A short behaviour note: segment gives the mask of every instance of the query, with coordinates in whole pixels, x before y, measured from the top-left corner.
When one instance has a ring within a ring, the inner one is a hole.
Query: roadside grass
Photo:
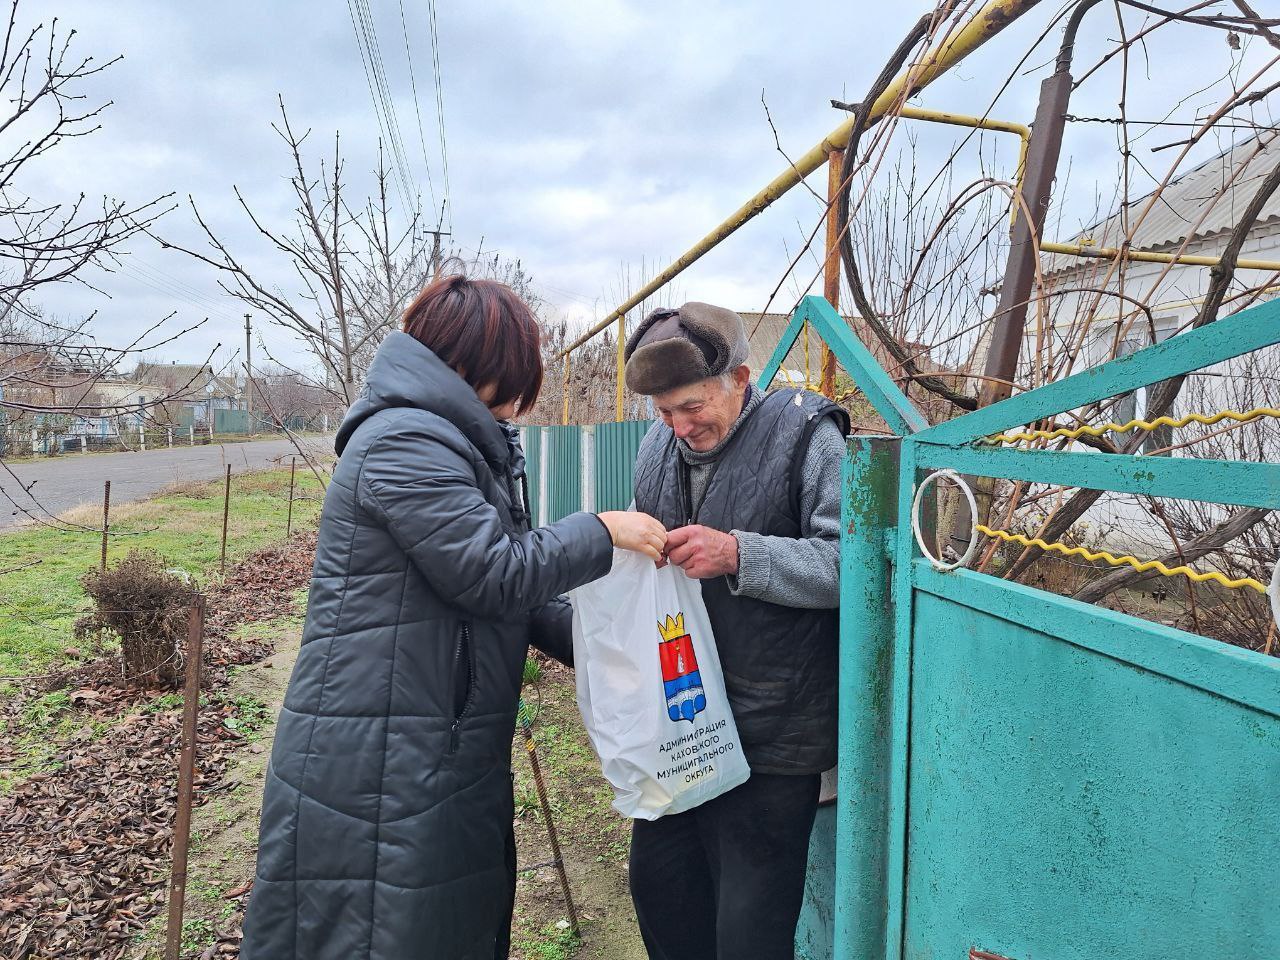
[[[80,662],[93,656],[91,645],[73,639],[73,622],[89,608],[79,578],[100,564],[101,532],[79,528],[101,526],[100,505],[86,505],[67,512],[61,518],[74,527],[41,525],[0,534],[0,572],[0,602],[0,678],[24,677]],[[108,543],[108,564],[124,557],[132,548],[158,552],[175,568],[203,580],[218,576],[223,502],[223,481],[180,484],[148,501],[113,506]],[[288,506],[289,470],[233,475],[228,526],[227,563],[284,537]],[[296,531],[315,524],[324,490],[311,471],[297,471],[292,525]]]

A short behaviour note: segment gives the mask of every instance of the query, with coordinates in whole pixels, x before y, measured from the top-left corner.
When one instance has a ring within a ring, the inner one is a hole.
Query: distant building
[[[893,359],[875,334],[861,318],[845,316],[844,320],[893,380],[911,397],[927,416],[941,418],[947,402],[914,387],[903,373],[901,365]],[[815,388],[820,383],[823,340],[814,329],[809,331],[806,357],[806,337],[803,328],[785,357],[773,384],[803,387],[807,384]],[[791,319],[789,314],[740,312],[748,333],[749,351],[748,364],[754,377],[758,377],[771,358]],[[920,371],[944,375],[950,371],[933,361],[927,344],[908,341],[903,346]],[[877,423],[867,422],[854,425],[879,428]],[[868,410],[866,420],[879,420]],[[953,387],[964,390],[963,383],[955,383]]]
[[[1212,276],[1208,266],[1130,261],[1119,271],[1111,260],[1055,255],[1044,258],[1044,276],[1052,301],[1052,337],[1079,342],[1081,349],[1074,369],[1083,369],[1162,341],[1189,327],[1200,309]],[[1205,162],[1169,184],[1157,198],[1150,195],[1131,202],[1079,234],[1073,241],[1085,246],[1113,248],[1122,246],[1127,227],[1134,222],[1130,250],[1220,257],[1230,235],[1262,183],[1280,161],[1280,146],[1273,135],[1269,140],[1247,139]],[[1241,249],[1240,258],[1280,261],[1280,196],[1277,192],[1267,201]],[[1141,417],[1146,407],[1146,390],[1138,390],[1115,405],[1115,420]],[[1236,292],[1257,285],[1267,275],[1254,270],[1237,270]],[[1200,391],[1205,402],[1228,407],[1238,401],[1226,388],[1220,391]],[[1229,296],[1220,314],[1225,315],[1243,307]],[[1253,303],[1272,298],[1275,290],[1267,290]],[[1168,432],[1156,436],[1154,441],[1167,446]],[[1151,314],[1135,309],[1135,303],[1146,304]],[[1027,355],[1034,335],[1029,329]]]
[[[160,404],[163,411],[156,409],[151,418],[185,426],[207,427],[215,418],[217,410],[238,411],[244,408],[243,386],[234,378],[216,373],[211,366],[198,364],[140,362],[129,379],[140,388],[138,403]]]

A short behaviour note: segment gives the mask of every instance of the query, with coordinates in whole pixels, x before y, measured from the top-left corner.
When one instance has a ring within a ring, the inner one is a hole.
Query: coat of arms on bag
[[[662,640],[659,645],[661,670],[669,716],[672,721],[688,720],[691,724],[695,716],[706,708],[706,697],[694,650],[692,638],[685,628],[684,615],[682,611],[674,618],[669,614],[657,624]]]

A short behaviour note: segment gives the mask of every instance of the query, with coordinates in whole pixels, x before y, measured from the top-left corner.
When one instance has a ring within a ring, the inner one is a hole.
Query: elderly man
[[[809,837],[816,811],[821,773],[835,764],[836,751],[837,627],[841,462],[849,421],[843,409],[815,394],[791,389],[765,394],[751,384],[744,321],[730,310],[695,302],[649,314],[626,344],[626,382],[633,391],[651,396],[661,417],[642,442],[635,469],[635,505],[668,527],[667,558],[701,583],[732,708],[752,776],[745,784],[688,812],[633,824],[629,878],[642,936],[652,960],[791,960],[796,923],[802,902]]]

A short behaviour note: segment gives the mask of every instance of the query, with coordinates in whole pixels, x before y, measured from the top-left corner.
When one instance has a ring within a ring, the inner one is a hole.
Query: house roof
[[[747,363],[754,375],[758,375],[767,364],[790,321],[790,315],[781,313],[763,313],[740,312],[748,335],[749,352]],[[781,366],[786,369],[803,371],[805,367],[804,354],[804,334],[800,333]],[[821,339],[811,332],[810,337],[810,368],[815,381],[820,376],[821,364]]]
[[[223,396],[238,396],[241,390],[233,378],[217,375],[209,366],[204,364],[164,363],[139,362],[130,378],[140,384],[160,387],[183,396],[191,396],[199,393],[202,400],[206,392],[206,386],[212,384],[216,394]]]
[[[759,374],[768,362],[790,321],[790,315],[781,313],[760,313],[738,312],[744,321],[749,341],[749,355],[747,363],[755,375]],[[883,367],[892,372],[897,372],[898,367],[869,329],[857,318],[844,316],[845,321]],[[809,339],[809,372],[814,383],[820,378],[822,339],[816,332],[811,332]],[[782,368],[804,372],[805,366],[803,330],[785,357]],[[904,346],[923,368],[932,368],[927,345],[908,341]]]
[[[1188,238],[1204,238],[1227,232],[1233,228],[1256,193],[1262,180],[1280,163],[1280,147],[1274,134],[1264,138],[1250,137],[1199,165],[1168,185],[1133,233],[1131,248],[1141,250],[1163,250],[1177,245]],[[1124,214],[1131,218],[1139,217],[1155,191],[1123,207],[1080,233],[1075,241],[1101,247],[1118,247],[1124,236]],[[1275,193],[1267,200],[1257,221],[1258,225],[1280,218],[1280,193]],[[1065,255],[1055,255],[1048,260],[1046,273],[1055,273],[1081,263],[1080,259]]]

